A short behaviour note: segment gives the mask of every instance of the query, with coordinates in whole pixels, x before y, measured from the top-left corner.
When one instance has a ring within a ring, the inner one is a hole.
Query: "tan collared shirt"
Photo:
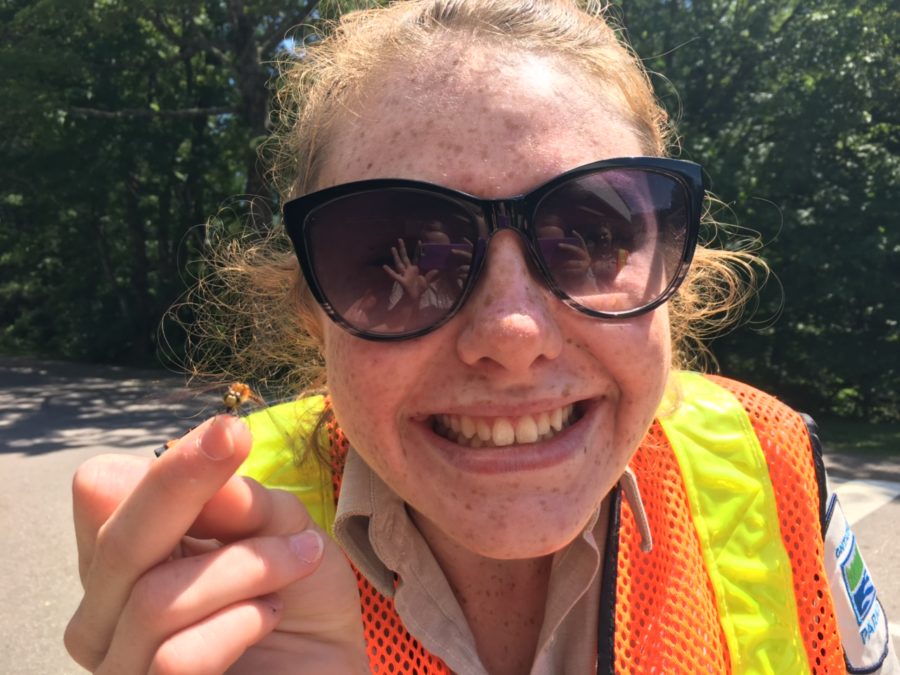
[[[368,466],[351,448],[347,457],[334,528],[335,536],[355,565],[384,596],[394,598],[395,607],[407,630],[431,653],[440,658],[456,673],[463,675],[489,675],[478,655],[474,637],[444,574],[409,515],[403,502]],[[604,530],[596,512],[578,538],[554,556],[546,608],[531,675],[583,675],[594,673],[596,668],[600,586],[601,550],[596,537]],[[395,590],[394,574],[400,579]]]

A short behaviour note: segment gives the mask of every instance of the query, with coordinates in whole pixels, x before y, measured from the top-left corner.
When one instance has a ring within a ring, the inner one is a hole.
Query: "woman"
[[[846,600],[827,579],[851,555],[838,516],[825,524],[826,490],[800,416],[752,389],[672,370],[688,361],[687,340],[709,317],[732,310],[741,293],[733,267],[747,257],[695,248],[703,191],[699,166],[665,159],[667,125],[640,66],[603,20],[562,2],[420,0],[351,16],[286,75],[281,140],[285,224],[300,261],[263,255],[264,265],[242,264],[271,290],[270,306],[256,309],[293,348],[310,335],[324,354],[328,400],[309,398],[251,419],[252,435],[240,421],[223,416],[200,426],[154,463],[107,456],[84,466],[75,478],[75,518],[85,596],[65,636],[74,659],[94,672],[335,672],[582,673],[597,672],[840,672],[845,666],[890,668],[886,625],[873,594],[856,604],[871,629],[868,641],[848,628]],[[407,302],[401,314],[389,315],[401,269],[437,222],[444,235],[415,296],[442,274],[451,302]],[[327,421],[326,462],[315,463],[316,420]],[[308,449],[285,460],[285,428]],[[232,475],[241,469],[278,491]]]

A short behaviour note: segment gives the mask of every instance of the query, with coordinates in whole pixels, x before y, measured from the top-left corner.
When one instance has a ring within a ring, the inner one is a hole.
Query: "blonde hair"
[[[646,155],[667,156],[672,133],[666,113],[655,98],[647,72],[614,27],[604,6],[594,2],[577,4],[563,0],[406,0],[383,7],[348,13],[303,47],[300,57],[282,61],[275,110],[276,130],[263,149],[272,166],[271,177],[284,201],[314,189],[328,153],[335,122],[344,118],[368,81],[397,63],[417,61],[440,41],[450,39],[464,51],[467,45],[499,46],[554,56],[579,67],[584,74],[600,83],[622,109],[618,111],[637,136]],[[197,314],[189,347],[194,373],[214,373],[214,377],[248,378],[268,386],[277,382],[284,393],[325,387],[322,338],[316,307],[283,232],[278,228],[263,238],[223,241],[210,253],[210,274],[202,279],[187,301]],[[699,247],[688,277],[669,306],[675,367],[701,365],[708,356],[701,339],[733,321],[752,292],[755,258],[747,251]]]

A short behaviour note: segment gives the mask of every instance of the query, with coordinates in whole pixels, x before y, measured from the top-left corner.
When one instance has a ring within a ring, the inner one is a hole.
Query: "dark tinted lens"
[[[357,330],[392,336],[417,331],[440,322],[458,301],[468,276],[479,227],[477,216],[463,204],[440,195],[416,190],[395,188],[357,193],[324,204],[309,215],[306,228],[306,239],[316,277],[323,293],[337,314]]]
[[[674,177],[642,169],[618,168],[585,175],[564,184],[547,194],[537,207],[534,222],[538,249],[549,272],[563,292],[584,307],[603,312],[624,312],[647,305],[661,296],[678,273],[684,251],[688,227],[689,197],[686,188]]]

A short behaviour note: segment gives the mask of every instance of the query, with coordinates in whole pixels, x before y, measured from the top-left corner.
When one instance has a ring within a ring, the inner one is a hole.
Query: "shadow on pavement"
[[[147,445],[147,437],[163,440],[179,434],[202,419],[201,414],[212,412],[208,399],[201,401],[183,388],[184,379],[164,373],[21,358],[0,357],[0,453],[15,452],[32,455],[42,454],[94,444],[116,447],[125,450]]]
[[[878,455],[834,453],[830,452],[826,444],[824,453],[828,476],[844,480],[857,480],[900,481],[900,448],[895,455],[876,454]]]

